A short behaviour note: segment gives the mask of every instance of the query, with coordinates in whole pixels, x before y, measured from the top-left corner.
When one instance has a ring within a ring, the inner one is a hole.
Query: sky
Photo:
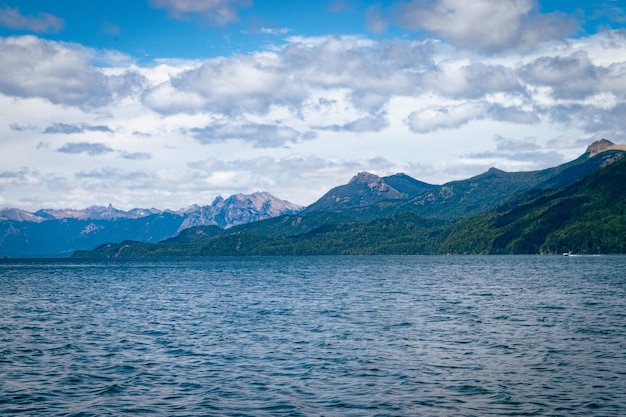
[[[579,157],[592,142],[602,138],[626,144],[626,0],[415,0],[411,1],[321,0],[130,0],[44,0],[0,1],[0,206],[35,211],[42,208],[77,208],[111,204],[119,209],[143,208],[176,209],[210,203],[218,196],[264,191],[297,204],[310,205],[334,186],[345,184],[358,172],[367,171],[382,176],[401,172],[434,185],[471,177],[494,167],[507,171],[529,171],[555,166]]]

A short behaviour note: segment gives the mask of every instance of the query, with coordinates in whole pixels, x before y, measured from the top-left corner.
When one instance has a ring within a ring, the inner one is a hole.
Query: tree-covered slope
[[[317,212],[334,212],[339,213],[355,221],[367,221],[382,217],[405,213],[412,213],[424,217],[431,217],[446,220],[455,220],[473,214],[484,212],[517,194],[539,189],[561,189],[569,186],[585,177],[600,167],[609,163],[625,153],[620,149],[612,149],[616,146],[608,141],[598,141],[591,145],[584,154],[575,160],[558,166],[536,171],[508,172],[493,168],[484,173],[467,179],[449,182],[442,185],[432,185],[414,179],[404,174],[398,174],[381,178],[369,173],[361,173],[351,179],[349,183],[332,189],[317,201],[305,209],[302,214],[307,215]]]
[[[348,222],[323,225],[301,234],[291,235],[232,232],[217,237],[191,242],[176,243],[171,240],[156,244],[150,244],[138,242],[126,242],[103,245],[93,251],[77,251],[73,257],[95,257],[102,258],[125,257],[210,256],[258,256],[269,255],[276,256],[299,255],[357,255],[432,254],[438,253],[435,243],[447,224],[443,221],[421,218],[409,213],[364,222]]]
[[[608,253],[626,253],[626,157],[620,160],[597,170],[584,179],[563,190],[558,191],[550,190],[526,194],[526,200],[518,195],[513,203],[509,202],[493,212],[462,219],[449,228],[446,232],[439,249],[443,253],[489,253],[493,254],[514,253],[552,253],[571,252],[583,254]]]

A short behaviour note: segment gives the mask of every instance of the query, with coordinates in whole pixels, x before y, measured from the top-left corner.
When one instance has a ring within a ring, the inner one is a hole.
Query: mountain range
[[[194,205],[177,211],[149,209],[118,210],[112,207],[93,206],[83,210],[42,210],[32,213],[17,209],[0,210],[0,255],[13,257],[34,256],[116,257],[243,255],[499,253],[559,253],[563,251],[575,251],[579,253],[626,253],[625,183],[626,147],[603,139],[590,145],[584,154],[570,162],[543,170],[523,172],[507,172],[493,168],[477,176],[440,185],[428,184],[401,173],[383,177],[367,172],[358,173],[346,184],[335,187],[308,207],[300,207],[266,193],[238,194],[225,199],[219,197],[209,206]]]
[[[551,253],[572,252],[583,254],[610,253],[626,253],[626,148],[606,140],[592,143],[585,153],[575,160],[556,167],[531,172],[506,172],[493,168],[482,174],[468,179],[439,185],[427,184],[403,174],[381,177],[365,172],[357,174],[346,184],[333,188],[313,204],[294,214],[282,215],[225,229],[214,226],[201,226],[185,229],[177,236],[155,243],[129,241],[104,244],[92,251],[77,251],[74,257],[136,257],[262,255],[476,254]]]
[[[211,205],[200,206],[196,205],[175,211],[171,210],[147,209],[136,208],[128,211],[119,210],[111,206],[93,206],[82,210],[72,209],[42,209],[33,213],[14,208],[0,210],[0,255],[5,257],[68,256],[76,250],[93,248],[103,243],[130,240],[146,242],[156,242],[176,235],[186,228],[202,225],[212,225],[224,229],[237,225],[301,211],[301,207],[287,201],[281,200],[264,191],[251,194],[237,194],[225,199],[221,197],[216,198]]]

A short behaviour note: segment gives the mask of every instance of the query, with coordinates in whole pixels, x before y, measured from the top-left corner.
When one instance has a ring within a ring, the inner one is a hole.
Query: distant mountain
[[[228,228],[237,225],[265,219],[285,214],[296,213],[303,208],[284,200],[280,200],[266,192],[258,192],[249,195],[239,194],[234,195],[225,200],[220,197],[216,198],[210,206],[199,206],[195,205],[179,211],[178,213],[184,214],[185,219],[179,228],[182,230],[193,226],[204,225],[214,225],[224,228]]]
[[[305,209],[305,213],[312,213],[318,211],[340,211],[348,209],[369,206],[376,203],[392,200],[403,200],[429,191],[438,187],[414,179],[404,174],[396,174],[392,176],[382,178],[374,174],[362,171],[352,178],[348,184],[336,187],[332,189],[314,203]]]
[[[165,239],[176,233],[183,219],[180,215],[164,212],[159,214],[153,214],[138,219],[124,218],[111,220],[67,218],[33,222],[0,221],[0,254],[9,257],[35,257],[66,256],[79,249],[91,249],[105,242],[117,242],[129,239],[138,241],[155,242]]]
[[[69,219],[90,220],[134,219],[148,216],[152,214],[158,214],[163,211],[156,209],[141,209],[137,208],[129,211],[125,211],[116,209],[111,205],[107,206],[93,206],[83,209],[42,209],[32,213],[16,208],[0,209],[0,221],[35,222],[41,222],[51,220]]]
[[[66,256],[77,250],[90,249],[107,242],[119,242],[127,240],[154,242],[169,238],[190,227],[204,225],[214,225],[224,228],[281,215],[297,213],[301,207],[286,201],[280,200],[265,191],[251,194],[238,194],[225,199],[219,197],[209,206],[200,206],[196,205],[179,210],[135,209],[128,211],[118,210],[111,206],[93,206],[82,210],[72,209],[43,209],[33,213],[13,208],[0,210],[0,256],[20,257],[49,256]]]
[[[479,176],[441,186],[418,185],[432,188],[425,193],[439,193],[423,205],[414,203],[424,196],[401,198],[400,191],[381,178],[367,174],[359,174],[346,186],[337,187],[323,197],[317,209],[325,204],[334,210],[324,211],[316,209],[237,226],[227,230],[188,229],[179,236],[157,244],[127,242],[115,245],[104,245],[91,252],[76,252],[75,257],[212,256],[219,255],[408,254],[560,253],[567,250],[582,254],[601,253],[626,253],[626,159],[620,146],[605,142],[592,145],[583,156],[567,164],[546,170],[523,173],[509,173],[493,169]],[[468,211],[464,198],[485,210],[451,219],[450,213]],[[418,215],[414,210],[429,205],[442,211],[428,217]],[[379,213],[379,217],[367,217],[367,213]],[[368,206],[362,204],[367,200],[376,202]],[[491,186],[495,197],[488,192]]]
[[[0,221],[5,221],[28,222],[40,222],[45,220],[45,218],[38,215],[20,209],[14,208],[9,208],[0,210]]]

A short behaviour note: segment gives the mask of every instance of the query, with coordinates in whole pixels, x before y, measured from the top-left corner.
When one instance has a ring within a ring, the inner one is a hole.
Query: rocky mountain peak
[[[366,184],[371,191],[382,192],[388,191],[390,188],[384,181],[382,178],[374,174],[367,172],[360,172],[352,178],[349,182],[349,184],[355,183],[359,183]]]
[[[593,155],[597,154],[606,150],[613,146],[615,144],[610,141],[606,139],[603,139],[596,141],[589,145],[586,151],[586,153]]]
[[[216,206],[220,205],[224,202],[224,198],[220,195],[221,196],[217,196],[212,203],[211,206]]]
[[[365,172],[360,172],[355,175],[349,182],[350,183],[356,182],[365,183],[369,183],[375,181],[377,181],[381,179],[380,177],[374,174],[367,172],[363,171]]]
[[[222,228],[227,228],[236,225],[269,218],[285,214],[291,214],[301,210],[302,207],[284,200],[281,200],[266,192],[257,192],[250,194],[236,194],[225,199],[221,197],[217,197],[210,206],[199,206],[195,205],[185,211],[185,219],[179,228],[180,231],[193,226],[208,225],[216,225]]]
[[[589,145],[586,151],[589,155],[590,158],[598,154],[608,150],[617,150],[626,151],[626,145],[615,144],[610,141],[606,139],[603,139],[596,141]]]

